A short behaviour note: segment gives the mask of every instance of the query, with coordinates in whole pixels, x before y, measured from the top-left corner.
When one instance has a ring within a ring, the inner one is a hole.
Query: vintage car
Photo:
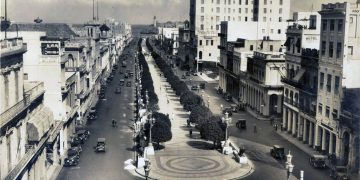
[[[284,159],[285,157],[285,151],[284,147],[277,145],[273,145],[272,149],[270,151],[270,155],[276,159]]]
[[[76,166],[79,164],[79,159],[74,157],[68,157],[64,159],[64,165],[65,167]]]
[[[236,127],[240,129],[246,129],[246,120],[244,119],[239,119],[236,123]]]
[[[309,164],[315,168],[326,168],[326,164],[327,156],[321,155],[312,155],[309,159]]]
[[[229,102],[233,101],[232,100],[232,96],[228,93],[224,93],[226,94],[223,94],[224,99]]]
[[[126,84],[127,87],[131,87],[131,81],[128,81]]]
[[[70,144],[72,147],[79,146],[81,143],[82,145],[82,142],[80,138],[78,137],[73,137],[70,142]]]
[[[125,84],[125,80],[124,79],[120,79],[119,81],[119,85],[122,86]]]
[[[199,90],[199,87],[197,85],[193,85],[191,88],[191,90]]]
[[[105,152],[106,150],[106,149],[105,145],[106,147],[105,143],[106,139],[104,138],[98,138],[97,140],[97,144],[94,148],[96,153],[97,152]]]
[[[238,109],[238,105],[234,104],[231,105],[232,111],[233,112],[238,112],[239,108]]]
[[[90,135],[90,131],[89,131],[85,129],[81,129],[83,130],[78,130],[77,132],[77,136],[80,137],[81,137],[86,140],[88,139]]]
[[[349,180],[350,178],[348,170],[346,166],[336,166],[330,169],[330,177],[334,178],[332,179],[341,180]]]
[[[206,84],[204,83],[200,83],[199,85],[201,89],[205,89],[206,88]]]
[[[129,78],[129,74],[127,73],[125,73],[124,76],[124,78]]]
[[[121,94],[121,88],[119,87],[118,86],[115,90],[116,95],[117,94]]]

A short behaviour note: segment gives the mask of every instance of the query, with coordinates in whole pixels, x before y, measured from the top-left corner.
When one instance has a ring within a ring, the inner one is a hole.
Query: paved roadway
[[[243,111],[238,113],[234,113],[232,117],[233,121],[232,125],[229,128],[229,134],[232,141],[238,145],[244,145],[246,149],[246,153],[255,165],[255,171],[249,176],[243,179],[252,180],[257,180],[261,179],[274,180],[285,179],[287,175],[285,168],[285,162],[278,161],[270,156],[270,148],[275,144],[281,145],[285,147],[286,155],[289,149],[293,155],[294,173],[295,177],[300,178],[300,170],[304,170],[304,179],[318,179],[325,180],[330,179],[329,175],[329,170],[320,170],[312,168],[308,163],[309,155],[304,152],[291,143],[286,140],[276,133],[270,123],[270,121],[264,121],[258,120],[246,112]],[[203,94],[206,106],[207,104],[207,96],[210,95],[210,109],[214,112],[220,112],[220,107],[221,103],[225,107],[230,105],[230,103],[226,102],[221,96],[216,93],[217,83],[208,83],[202,80],[199,76],[187,76],[186,82],[189,86],[199,84],[201,81],[206,83],[206,88]],[[247,130],[240,130],[234,126],[237,119],[246,119],[248,128]],[[179,76],[185,73],[185,71],[181,71],[179,68],[175,68],[175,73]],[[255,123],[257,127],[257,133],[253,133],[253,127]]]
[[[81,155],[80,164],[75,167],[64,167],[61,171],[57,179],[66,180],[102,179],[113,180],[141,179],[134,176],[124,169],[124,161],[134,157],[132,149],[133,144],[132,139],[132,132],[128,126],[132,122],[128,121],[133,117],[134,105],[133,107],[134,97],[134,92],[133,87],[122,86],[122,94],[115,94],[114,91],[118,85],[119,79],[124,76],[118,73],[121,67],[119,67],[113,80],[106,90],[106,100],[99,100],[97,107],[98,115],[98,119],[87,126],[91,133],[90,137],[83,146],[83,151]],[[95,153],[93,147],[96,143],[98,137],[106,137],[106,153]],[[132,54],[136,51],[137,41],[126,49],[125,48],[124,53],[131,52]],[[128,61],[128,69],[134,70],[133,56],[131,55]],[[118,128],[113,128],[111,124],[112,117],[118,121]],[[134,84],[134,78],[132,78],[132,84]]]

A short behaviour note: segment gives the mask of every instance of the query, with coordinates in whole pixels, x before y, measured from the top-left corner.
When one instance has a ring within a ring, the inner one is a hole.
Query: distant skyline
[[[131,24],[151,24],[154,16],[156,16],[159,22],[172,21],[183,21],[189,18],[189,0],[98,0],[99,4],[99,16],[100,20],[110,17],[114,18],[116,21],[127,22]],[[44,22],[83,23],[92,19],[92,0],[8,0],[8,16],[11,21],[18,22],[32,22],[35,18],[40,17]],[[345,2],[340,0],[292,0],[291,10],[292,12],[301,11],[318,11],[322,3],[339,2]],[[1,16],[4,16],[4,0],[1,0]],[[350,0],[347,2],[354,2],[357,0]],[[97,0],[95,0],[96,5]]]

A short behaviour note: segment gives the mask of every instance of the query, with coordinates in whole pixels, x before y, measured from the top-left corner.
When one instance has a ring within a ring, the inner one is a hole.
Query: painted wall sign
[[[59,55],[59,47],[60,47],[59,43],[41,43],[41,47],[42,55]]]

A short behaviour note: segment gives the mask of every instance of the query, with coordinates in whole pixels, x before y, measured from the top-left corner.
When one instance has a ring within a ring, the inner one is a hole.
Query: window
[[[238,16],[238,21],[241,21],[241,16]]]
[[[202,51],[199,51],[199,59],[202,59]]]
[[[318,105],[318,111],[321,116],[322,114],[322,106],[323,106],[320,102]]]
[[[219,30],[219,25],[216,25],[216,30]]]
[[[279,14],[282,14],[282,8],[279,8]]]
[[[245,8],[245,13],[248,13],[248,8]]]
[[[330,21],[330,31],[334,31],[335,27],[335,21],[336,20],[332,19]]]
[[[241,8],[240,9],[239,7],[238,12],[241,13]]]
[[[316,29],[316,25],[317,17],[316,15],[310,15],[310,27],[308,28],[312,29]]]
[[[248,18],[246,16],[245,18],[245,22],[247,22]]]
[[[199,45],[202,46],[202,40],[199,40]]]
[[[273,45],[270,45],[270,51],[273,51]]]
[[[274,29],[271,29],[271,34],[273,34],[274,33]]]
[[[201,4],[204,4],[204,0],[201,0]]]
[[[201,16],[201,21],[204,21],[204,16]]]
[[[213,46],[213,44],[214,40],[211,40],[211,46]]]
[[[334,51],[333,47],[334,49],[333,45],[334,43],[333,42],[329,42],[329,55],[327,55],[331,58],[333,58],[333,49]]]
[[[349,23],[353,23],[353,17],[350,17],[349,22]]]
[[[201,7],[201,13],[204,13],[204,7]]]
[[[281,34],[281,29],[278,29],[278,34]]]
[[[325,114],[328,119],[330,115],[330,107],[328,106],[326,106],[326,114]]]
[[[322,41],[321,48],[321,54],[324,56],[326,52],[326,41]]]
[[[264,16],[263,18],[263,22],[266,22],[266,17]]]
[[[327,21],[328,20],[324,19],[322,21],[322,30],[325,31],[327,30]]]
[[[264,0],[264,5],[267,5],[267,0]]]
[[[245,0],[245,4],[248,5],[248,0]]]
[[[220,7],[217,7],[216,10],[217,13],[220,13]]]
[[[341,57],[342,49],[342,43],[338,42],[337,44],[336,51],[336,58],[340,58]]]
[[[228,0],[228,4],[230,5],[231,4],[231,0]]]
[[[242,0],[239,0],[239,5],[241,5],[242,4]]]
[[[206,46],[208,46],[209,40],[206,40]]]
[[[220,0],[217,0],[217,4],[220,4]]]
[[[343,19],[339,19],[338,22],[338,28],[337,26],[338,30],[337,28],[338,32],[342,32],[343,28]]]
[[[250,45],[250,51],[253,51],[253,45]]]
[[[228,15],[228,21],[232,20],[231,19],[230,15],[229,17]]]
[[[202,30],[204,30],[204,25],[202,23],[200,26],[201,31]]]
[[[263,10],[264,14],[266,14],[267,13],[267,9],[265,7]]]
[[[22,79],[27,80],[28,80],[28,73],[24,73],[24,78]]]
[[[211,53],[209,53],[209,57],[211,57]]]
[[[282,17],[279,17],[279,22],[282,22]]]
[[[327,92],[331,92],[331,88],[332,76],[333,75],[329,74],[327,76],[327,86],[326,84],[327,88]]]
[[[337,119],[338,117],[338,110],[337,109],[333,109],[332,116],[333,114],[333,119]]]
[[[228,13],[231,13],[231,9],[229,7],[228,9]]]
[[[283,0],[281,0],[279,1],[280,5],[283,5]]]
[[[320,88],[322,91],[324,84],[324,74],[322,71],[320,74]]]
[[[348,55],[353,55],[353,46],[348,46]]]
[[[219,22],[220,18],[219,16],[216,16],[216,21]]]
[[[335,80],[334,91],[335,94],[339,94],[340,81],[340,77],[339,76],[335,76]]]

